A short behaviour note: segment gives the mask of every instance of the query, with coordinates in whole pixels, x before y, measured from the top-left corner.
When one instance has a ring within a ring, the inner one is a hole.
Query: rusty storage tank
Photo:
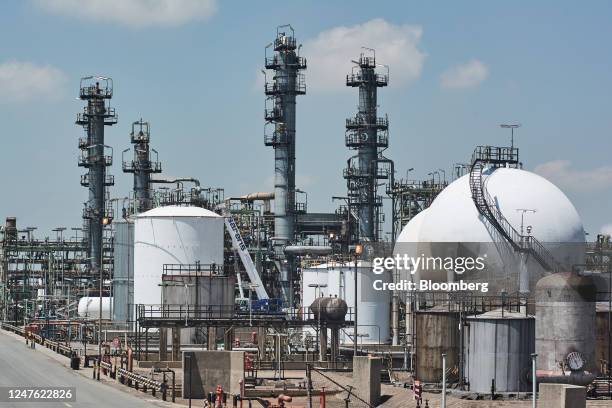
[[[531,355],[535,350],[535,318],[521,313],[498,309],[481,314],[465,318],[464,342],[465,376],[468,380],[470,391],[480,393],[490,393],[493,380],[497,392],[527,392],[531,390],[530,372],[531,366]]]
[[[597,290],[592,278],[568,272],[561,272],[544,277],[538,281],[535,292],[536,310],[536,329],[537,377],[539,382],[559,382],[578,385],[585,385],[591,382],[597,366],[595,359],[595,338],[596,298]]]
[[[459,359],[459,313],[455,311],[449,311],[449,306],[435,306],[429,309],[420,310],[415,313],[416,328],[415,341],[416,359],[415,363],[416,379],[426,382],[440,382],[442,378],[442,353],[446,353],[446,363],[447,369],[457,367]]]
[[[343,321],[347,313],[348,309],[347,303],[343,299],[336,297],[319,297],[313,301],[310,307],[310,311],[315,319],[319,319],[326,321]]]

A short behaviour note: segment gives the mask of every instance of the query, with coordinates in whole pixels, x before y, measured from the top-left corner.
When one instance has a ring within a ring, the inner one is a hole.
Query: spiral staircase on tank
[[[492,227],[504,237],[516,252],[526,253],[530,255],[546,270],[552,272],[558,272],[560,268],[559,264],[545,246],[532,235],[523,235],[515,229],[502,213],[487,191],[483,171],[488,164],[492,172],[498,168],[508,166],[519,167],[518,148],[511,147],[479,146],[473,152],[469,181],[472,198],[478,211]]]

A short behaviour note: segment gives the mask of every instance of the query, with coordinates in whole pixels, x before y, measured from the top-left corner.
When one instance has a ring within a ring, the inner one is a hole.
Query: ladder
[[[231,238],[233,247],[238,253],[247,273],[257,295],[258,299],[269,299],[269,298],[262,281],[245,244],[238,227],[233,217],[225,208],[223,211],[223,215],[226,227]]]
[[[469,183],[473,201],[478,211],[492,227],[502,235],[515,251],[530,254],[546,271],[559,272],[560,266],[548,249],[532,235],[523,235],[516,230],[503,214],[487,190],[483,174],[486,165],[490,165],[492,173],[498,168],[507,165],[519,166],[518,148],[486,146],[478,146],[474,152],[469,177]]]

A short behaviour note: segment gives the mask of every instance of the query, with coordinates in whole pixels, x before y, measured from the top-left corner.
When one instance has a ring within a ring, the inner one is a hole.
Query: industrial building
[[[274,177],[274,191],[244,191],[242,195],[226,197],[224,188],[202,185],[196,177],[164,178],[150,122],[135,119],[123,146],[107,146],[104,129],[119,122],[110,102],[114,95],[112,78],[93,76],[82,77],[78,97],[87,104],[74,122],[87,134],[78,140],[79,166],[86,169],[80,184],[89,189],[80,227],[54,229],[55,237],[46,238],[7,213],[0,240],[0,316],[5,328],[66,346],[86,366],[107,370],[156,391],[170,370],[177,370],[181,384],[172,385],[171,395],[202,400],[215,391],[213,383],[220,382],[228,395],[263,404],[261,395],[280,399],[278,389],[267,389],[268,381],[295,380],[295,372],[308,383],[285,381],[284,394],[305,392],[308,399],[325,391],[312,386],[311,373],[353,372],[356,380],[371,385],[348,390],[349,406],[377,406],[381,381],[411,387],[418,380],[429,392],[451,389],[458,395],[492,395],[502,399],[533,392],[535,371],[537,383],[565,383],[588,387],[590,398],[606,394],[601,385],[610,379],[610,282],[612,241],[602,234],[589,243],[577,210],[562,191],[546,179],[523,169],[517,146],[477,146],[449,166],[455,170],[451,182],[434,170],[426,181],[397,178],[396,168],[409,168],[411,163],[395,163],[384,155],[392,137],[387,116],[379,114],[393,67],[382,65],[373,49],[360,49],[344,85],[356,89],[357,113],[345,121],[346,168],[337,177],[346,180],[346,191],[338,191],[336,211],[325,213],[309,212],[305,193],[296,184],[299,96],[307,99],[306,60],[292,26],[282,25],[265,51],[264,144],[273,149],[274,163],[266,163]],[[463,272],[440,265],[431,268],[413,263],[411,272],[393,268],[373,274],[375,258],[395,257],[461,259],[484,257],[485,268]],[[488,284],[488,292],[376,290],[377,283],[421,282],[467,282]],[[113,191],[114,178],[109,172],[115,151],[122,151],[122,172],[134,175],[131,192]],[[336,382],[339,396],[348,391]],[[384,202],[391,211],[385,223]]]

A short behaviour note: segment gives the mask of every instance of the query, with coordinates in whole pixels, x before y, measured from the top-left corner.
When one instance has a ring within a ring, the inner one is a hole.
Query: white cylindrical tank
[[[533,292],[537,279],[546,271],[533,257],[522,258],[508,243],[479,213],[472,199],[468,174],[454,181],[437,196],[430,207],[408,223],[396,241],[394,252],[398,254],[406,253],[411,256],[486,256],[485,270],[478,273],[450,274],[444,270],[416,271],[415,280],[428,279],[439,282],[449,278],[490,282],[490,293],[503,289],[512,292],[518,290],[520,271],[527,271],[529,278],[528,289]],[[484,172],[486,190],[509,223],[518,231],[526,235],[528,226],[531,235],[543,244],[559,263],[570,270],[572,265],[584,263],[584,248],[585,236],[582,222],[575,208],[565,194],[553,184],[539,175],[521,169],[509,168],[500,168],[493,171],[487,168]]]
[[[223,218],[214,212],[199,207],[179,206],[167,206],[156,208],[140,214],[136,217],[134,237],[135,244],[134,251],[134,304],[161,304],[161,288],[163,268],[163,264],[193,264],[198,262],[202,265],[215,264],[222,268],[223,262],[223,251],[224,225]]]
[[[77,310],[79,317],[93,319],[99,319],[99,313],[100,297],[82,297],[79,301],[78,305]],[[112,297],[102,297],[102,319],[111,319],[111,311]]]
[[[374,280],[381,280],[385,282],[391,282],[391,272],[378,275],[373,273],[371,263],[360,261],[357,265],[358,289],[358,325],[359,343],[367,344],[388,343],[390,335],[390,312],[391,292],[374,290]],[[346,321],[353,320],[354,302],[354,274],[355,268],[353,263],[344,263],[331,262],[303,269],[302,290],[303,298],[302,305],[308,308],[317,297],[326,296],[337,297],[344,300],[349,308],[349,312],[346,316]],[[340,332],[340,341],[345,344],[352,344],[352,338],[353,328]],[[312,335],[314,330],[304,329],[304,332]],[[325,288],[318,287],[314,285],[326,285]],[[303,318],[308,318],[306,313]]]
[[[327,296],[328,277],[327,264],[318,264],[320,265],[309,266],[302,269],[302,305],[304,308],[303,319],[306,320],[311,317],[307,310],[317,297]],[[312,327],[304,327],[303,330],[304,335],[314,337],[316,334],[316,330]]]
[[[371,263],[360,261],[357,265],[357,276],[358,326],[359,344],[367,344],[388,343],[390,336],[390,312],[391,292],[387,290],[374,290],[374,280],[381,280],[385,282],[391,282],[391,271],[378,275],[373,273]],[[354,295],[354,288],[355,266],[351,263],[328,265],[328,296],[336,296],[345,300],[350,311],[345,319],[352,320],[355,306]],[[341,335],[341,342],[345,344],[352,344],[352,339],[342,330]],[[350,327],[347,331],[352,335],[353,331]]]

